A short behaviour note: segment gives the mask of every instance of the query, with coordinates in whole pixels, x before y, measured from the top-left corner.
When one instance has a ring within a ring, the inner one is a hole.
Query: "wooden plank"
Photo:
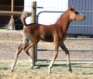
[[[31,10],[32,12],[31,23],[36,23],[36,9],[37,5],[36,1],[32,1],[31,5],[32,3]],[[33,57],[33,63],[35,67],[35,58],[36,60],[35,55],[35,46],[34,46],[32,47],[31,47],[29,52],[30,52],[32,59]]]
[[[10,12],[12,11],[0,11],[0,15],[7,16],[12,16],[10,15],[19,16],[23,13],[22,12],[16,11]]]

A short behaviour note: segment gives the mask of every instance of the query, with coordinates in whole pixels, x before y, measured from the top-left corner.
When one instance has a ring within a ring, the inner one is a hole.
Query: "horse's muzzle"
[[[84,21],[86,19],[85,15],[84,17]]]
[[[84,16],[83,15],[82,20],[85,20],[87,18]]]

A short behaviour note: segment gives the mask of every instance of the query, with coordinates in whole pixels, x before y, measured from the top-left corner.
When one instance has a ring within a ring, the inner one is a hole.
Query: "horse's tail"
[[[28,24],[26,24],[25,19],[30,16],[31,16],[32,13],[28,12],[26,12],[24,11],[21,16],[21,20],[23,24],[23,25],[28,26]]]

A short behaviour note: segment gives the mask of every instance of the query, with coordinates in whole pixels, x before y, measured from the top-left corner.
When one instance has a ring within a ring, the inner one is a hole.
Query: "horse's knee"
[[[16,54],[14,55],[19,55],[22,50],[22,44],[21,44],[16,51]]]
[[[58,55],[58,53],[54,53],[54,58],[56,59]]]
[[[18,48],[18,51],[22,46],[22,42]]]
[[[16,52],[15,56],[17,57],[20,53],[21,52],[17,51]]]
[[[69,52],[64,43],[61,45],[60,46],[63,50],[63,52],[64,50],[66,54],[69,54]]]
[[[63,48],[62,46],[63,52],[64,50],[66,54],[69,54],[69,50],[64,46]]]
[[[29,54],[28,50],[27,50],[24,48],[25,53],[29,56]]]
[[[70,55],[69,51],[67,51],[65,52],[67,56],[71,56]]]
[[[57,55],[56,53],[55,58],[57,58],[58,54]]]

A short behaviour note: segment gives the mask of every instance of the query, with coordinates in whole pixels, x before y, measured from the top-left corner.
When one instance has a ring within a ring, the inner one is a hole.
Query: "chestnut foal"
[[[58,50],[59,46],[64,50],[67,56],[67,64],[69,68],[69,71],[73,72],[72,71],[70,61],[70,56],[69,52],[64,43],[65,38],[66,40],[67,32],[68,28],[71,21],[76,20],[85,20],[85,16],[84,16],[80,13],[76,11],[75,10],[73,6],[69,6],[68,10],[63,14],[61,16],[55,24],[49,25],[44,25],[36,23],[28,24],[26,24],[25,20],[28,16],[32,15],[31,14],[24,12],[21,18],[23,25],[25,25],[26,26],[23,31],[23,43],[19,46],[17,51],[12,65],[11,70],[13,72],[15,64],[16,64],[18,56],[22,50],[23,48],[24,50],[31,60],[31,68],[33,68],[33,60],[30,55],[28,51],[32,46],[36,45],[39,41],[40,40],[46,41],[49,42],[54,42],[54,53],[53,58],[48,68],[48,72],[51,73],[51,69],[55,60],[56,59],[58,54]]]

